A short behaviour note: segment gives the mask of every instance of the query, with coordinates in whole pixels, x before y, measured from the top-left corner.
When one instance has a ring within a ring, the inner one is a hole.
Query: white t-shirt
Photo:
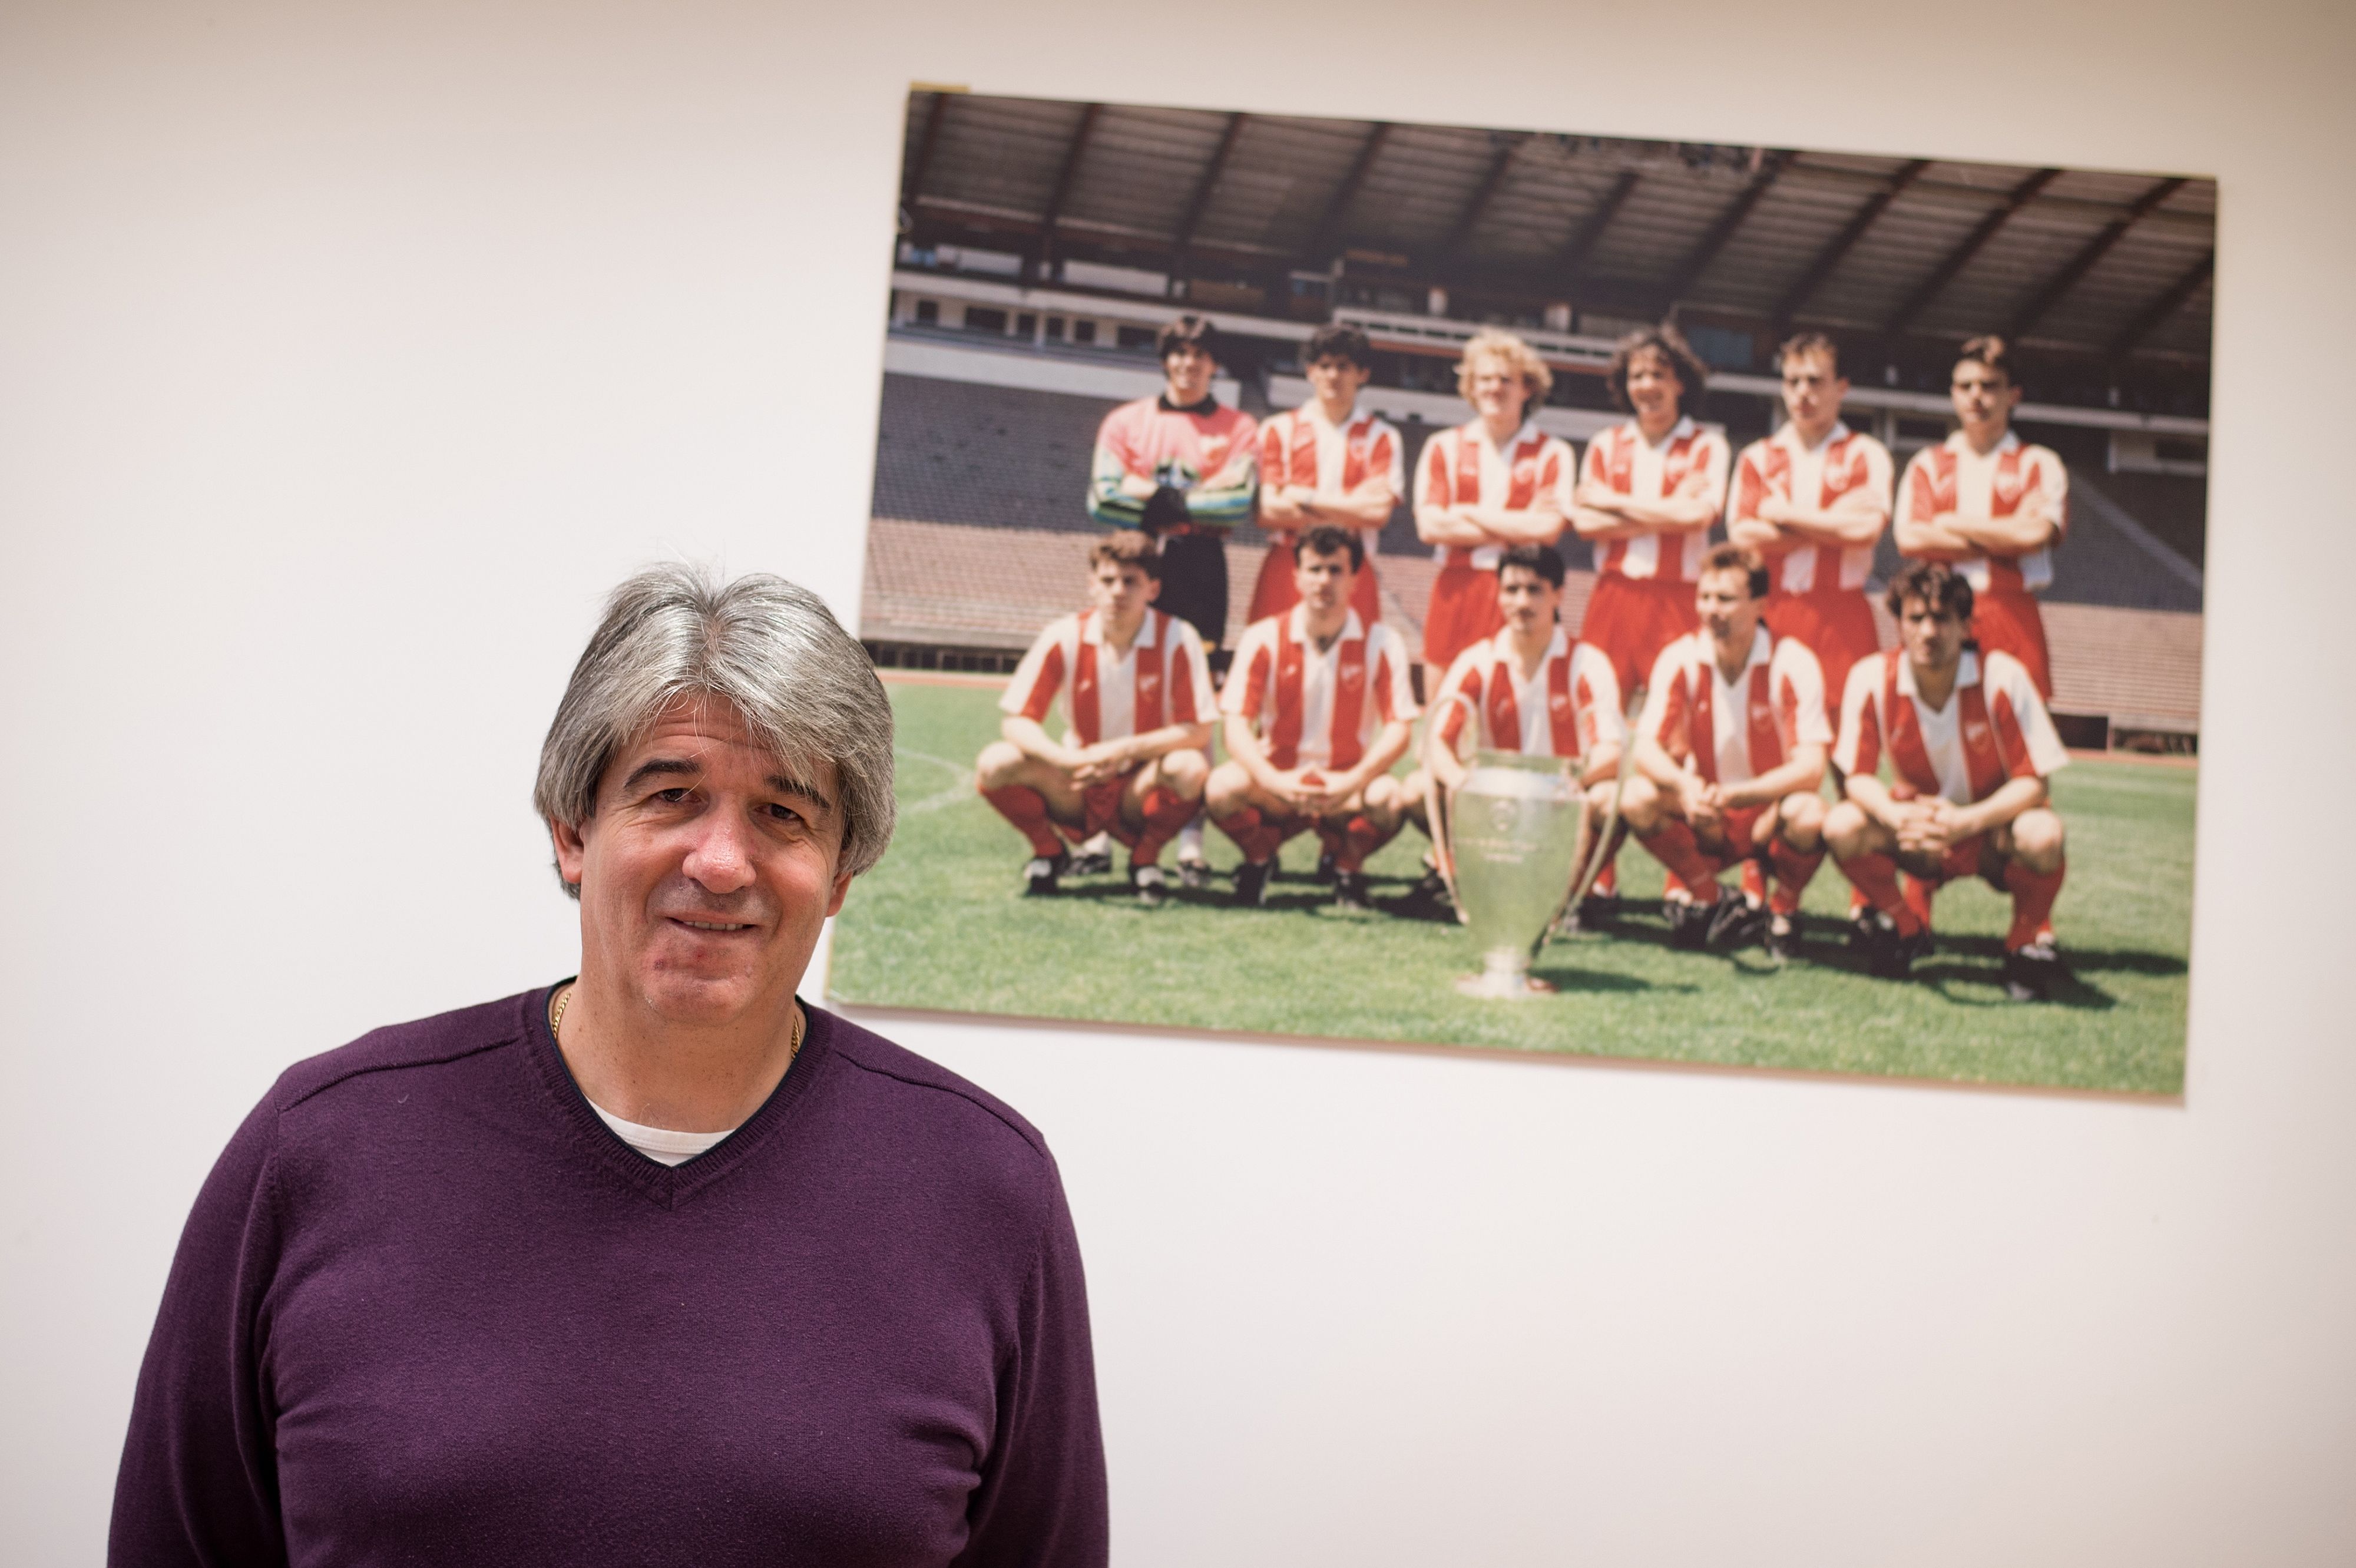
[[[617,1117],[593,1101],[589,1103],[602,1120],[631,1147],[648,1158],[669,1166],[676,1166],[704,1153],[732,1134],[735,1129],[707,1133],[680,1132],[646,1126]]]

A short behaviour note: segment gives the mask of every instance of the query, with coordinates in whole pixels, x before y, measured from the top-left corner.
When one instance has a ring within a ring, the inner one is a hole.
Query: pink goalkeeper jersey
[[[1656,660],[1639,731],[1680,762],[1689,756],[1703,779],[1726,786],[1745,783],[1784,764],[1799,746],[1830,746],[1835,736],[1827,717],[1821,669],[1813,652],[1793,639],[1776,639],[1763,624],[1757,628],[1746,664],[1732,682],[1726,680],[1717,661],[1715,647],[1706,630],[1685,635],[1669,644]]]
[[[1724,511],[1730,456],[1722,433],[1703,428],[1688,417],[1680,419],[1659,446],[1646,441],[1633,419],[1600,434],[1586,450],[1580,478],[1637,500],[1656,501],[1682,496],[1706,501],[1713,516]],[[1598,572],[1641,579],[1697,582],[1709,529],[1698,527],[1598,543]]]
[[[1897,518],[1901,524],[1950,512],[1986,517],[2011,517],[2030,500],[2041,505],[2054,526],[2057,544],[2067,523],[2068,471],[2057,455],[2046,447],[2024,443],[2009,429],[1996,448],[1985,456],[1975,452],[1960,430],[1941,445],[1918,451],[1910,462],[1897,499]],[[2019,556],[1944,552],[1909,553],[1954,563],[1976,591],[2039,592],[2052,583],[2052,544]]]
[[[1624,728],[1621,696],[1609,656],[1584,642],[1575,642],[1558,626],[1539,667],[1530,679],[1523,681],[1508,628],[1466,650],[1451,666],[1430,707],[1444,742],[1454,746],[1471,721],[1478,747],[1573,759],[1600,744],[1622,740]]]
[[[1772,435],[1746,447],[1736,463],[1729,497],[1728,522],[1756,520],[1760,503],[1771,495],[1812,510],[1829,510],[1845,498],[1862,492],[1872,499],[1886,523],[1890,510],[1892,461],[1883,444],[1837,423],[1823,443],[1812,449],[1804,446],[1795,427],[1788,422]],[[1871,566],[1874,544],[1801,544],[1770,553],[1775,589],[1793,595],[1834,589],[1862,591]]]
[[[1365,626],[1353,609],[1333,643],[1321,651],[1306,633],[1306,606],[1256,622],[1246,631],[1220,698],[1223,712],[1256,721],[1270,763],[1280,770],[1316,767],[1345,770],[1358,764],[1384,724],[1416,717],[1404,646],[1386,625]]]
[[[1198,635],[1192,625],[1151,608],[1129,650],[1116,653],[1104,639],[1101,613],[1092,608],[1051,622],[1025,655],[1000,703],[1001,710],[1044,724],[1060,693],[1064,696],[1069,741],[1081,746],[1149,733],[1170,725],[1207,723],[1214,713],[1207,661]]]

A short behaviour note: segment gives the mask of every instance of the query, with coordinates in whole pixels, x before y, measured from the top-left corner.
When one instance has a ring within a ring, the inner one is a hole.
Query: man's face
[[[1920,669],[1944,670],[1958,660],[1969,628],[1962,618],[1936,612],[1927,600],[1911,596],[1902,600],[1899,618],[1901,636],[1910,661]]]
[[[1529,394],[1527,385],[1516,371],[1496,359],[1484,357],[1475,362],[1471,383],[1470,401],[1482,418],[1518,425],[1523,418]]]
[[[1633,409],[1642,418],[1665,418],[1681,409],[1686,389],[1668,358],[1656,349],[1645,348],[1635,352],[1629,362],[1626,378],[1626,394]]]
[[[640,738],[616,754],[600,781],[595,811],[581,827],[554,826],[560,871],[580,887],[584,974],[615,973],[628,994],[668,1023],[699,1026],[723,1026],[765,1008],[783,1011],[806,968],[825,918],[841,908],[851,876],[837,872],[844,828],[832,763],[819,764],[815,777],[791,779],[725,701],[703,697],[677,701]]]
[[[1369,372],[1353,360],[1344,357],[1330,355],[1318,358],[1306,367],[1306,376],[1315,395],[1323,402],[1353,403],[1369,379]]]
[[[1951,399],[1957,417],[1968,436],[1983,444],[2001,437],[2022,394],[2003,371],[1975,361],[1961,361],[1955,366],[1951,382]]]
[[[1748,649],[1753,640],[1762,607],[1750,593],[1749,573],[1740,568],[1704,572],[1697,586],[1697,609],[1703,627],[1720,648]]]
[[[1302,599],[1313,615],[1327,614],[1348,602],[1355,576],[1347,551],[1321,553],[1303,549],[1296,564],[1296,583]]]
[[[1829,356],[1818,349],[1785,357],[1782,368],[1783,400],[1791,421],[1803,432],[1814,437],[1828,430],[1837,420],[1850,383],[1837,375]]]
[[[1131,624],[1158,596],[1161,583],[1136,565],[1118,562],[1103,562],[1093,568],[1090,595],[1092,603],[1107,618],[1123,625]]]
[[[1171,401],[1182,404],[1195,403],[1209,395],[1212,381],[1217,368],[1215,359],[1200,344],[1182,342],[1172,347],[1162,359]]]
[[[1537,572],[1524,566],[1507,565],[1500,571],[1498,596],[1499,608],[1509,626],[1517,633],[1527,636],[1553,626],[1562,592]]]

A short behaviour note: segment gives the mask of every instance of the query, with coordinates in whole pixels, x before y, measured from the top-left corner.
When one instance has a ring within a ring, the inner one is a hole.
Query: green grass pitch
[[[1339,915],[1313,880],[1314,837],[1290,843],[1265,909],[1231,908],[1225,876],[1154,911],[1135,906],[1122,875],[1071,880],[1055,899],[1019,897],[1023,843],[971,789],[970,759],[998,732],[995,687],[894,682],[901,822],[889,855],[854,886],[838,923],[828,989],[835,1000],[859,1004],[1810,1070],[2169,1095],[2181,1092],[2196,776],[2191,768],[2083,759],[2055,778],[2055,800],[2070,832],[2070,873],[2054,919],[2075,981],[2044,1004],[2008,1002],[1997,973],[2009,902],[1977,880],[1950,884],[1937,897],[1938,951],[1904,983],[1873,979],[1845,948],[1847,885],[1829,861],[1806,893],[1801,957],[1779,969],[1756,948],[1727,957],[1670,950],[1655,908],[1660,869],[1633,843],[1619,863],[1631,910],[1612,931],[1548,942],[1534,968],[1559,994],[1524,1004],[1464,999],[1451,983],[1476,964],[1462,927],[1393,914]],[[1376,906],[1397,903],[1418,877],[1424,840],[1410,827],[1369,863]],[[1213,865],[1224,872],[1241,857],[1215,827],[1205,839]]]

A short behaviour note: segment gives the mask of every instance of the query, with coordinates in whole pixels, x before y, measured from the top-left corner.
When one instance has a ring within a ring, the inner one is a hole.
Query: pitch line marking
[[[894,746],[895,756],[943,768],[955,776],[955,781],[947,789],[899,808],[898,814],[905,817],[930,812],[974,797],[975,777],[964,765],[929,754]]]

